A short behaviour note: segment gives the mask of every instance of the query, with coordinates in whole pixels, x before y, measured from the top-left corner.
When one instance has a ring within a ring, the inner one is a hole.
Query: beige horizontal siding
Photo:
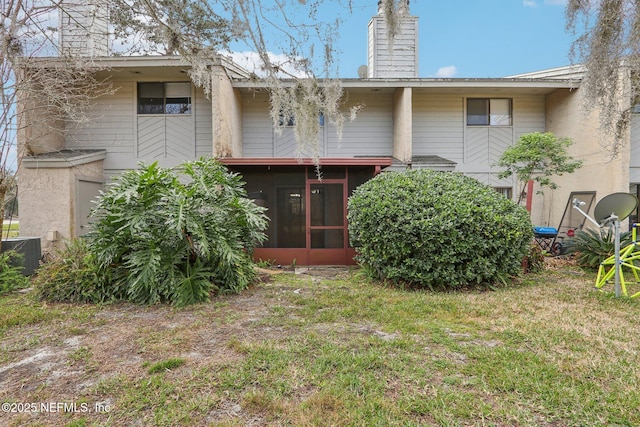
[[[86,112],[91,120],[80,128],[70,128],[66,138],[66,147],[73,149],[105,149],[109,152],[126,152],[133,153],[133,145],[135,129],[135,112],[134,82],[119,82],[119,87],[115,94],[97,99],[91,109]]]
[[[195,116],[195,147],[196,157],[198,158],[202,156],[211,156],[213,152],[212,121],[212,112],[211,101],[207,99],[202,89],[196,88],[195,91],[194,112]]]
[[[464,98],[458,95],[435,94],[414,94],[413,101],[413,154],[418,156],[429,155],[436,155],[458,163],[463,163],[464,125]]]
[[[337,133],[335,127],[326,122],[327,153],[328,157],[383,156],[391,156],[393,152],[393,127],[392,94],[388,93],[382,94],[374,92],[368,95],[360,96],[348,95],[349,101],[344,107],[344,112],[348,115],[351,108],[355,106],[362,106],[354,121],[350,121],[348,116],[342,128],[342,139]]]
[[[265,94],[259,94],[254,97],[244,97],[243,102],[243,157],[272,157],[274,154],[274,139],[272,122],[269,111],[269,97]]]
[[[544,95],[532,95],[530,96],[521,96],[513,98],[513,103],[515,136],[516,142],[522,134],[536,132],[544,132],[546,128],[545,119],[545,102]]]

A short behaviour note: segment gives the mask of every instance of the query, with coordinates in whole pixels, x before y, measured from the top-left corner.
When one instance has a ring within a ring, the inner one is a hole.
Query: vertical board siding
[[[512,127],[489,127],[489,134],[488,161],[490,167],[497,162],[504,151],[512,145],[514,141],[514,132]]]
[[[512,99],[512,126],[466,126],[466,121],[464,115],[464,101],[461,121],[464,131],[463,156],[462,163],[457,165],[457,169],[473,177],[486,184],[496,187],[514,187],[514,178],[499,179],[497,175],[500,170],[495,165],[504,151],[517,142],[521,134],[545,131],[545,102],[544,95],[510,96],[506,94],[500,97],[508,97]]]
[[[192,160],[195,156],[195,150],[193,137],[192,118],[190,115],[184,116],[175,115],[159,116],[141,116],[138,117],[138,145],[137,156],[139,160],[148,159],[173,158],[181,160]]]
[[[514,139],[512,127],[499,127],[484,126],[480,127],[467,127],[464,155],[464,162],[467,166],[471,165],[475,169],[488,170],[499,158],[506,149],[513,144]]]
[[[413,98],[413,154],[418,156],[435,155],[459,163],[463,163],[464,123],[464,99],[458,95],[441,95],[414,93]]]
[[[479,164],[484,165],[488,164],[489,158],[489,127],[468,127],[467,129],[464,150],[464,164]]]
[[[491,185],[491,178],[489,173],[465,173],[465,175],[475,179],[480,182],[486,185]]]
[[[465,175],[471,177],[484,184],[494,187],[512,187],[512,195],[515,195],[519,189],[515,188],[515,182],[514,178],[498,179],[497,174],[492,172],[480,173],[467,172]]]
[[[137,150],[136,157],[139,159],[159,159],[165,157],[165,120],[163,116],[143,116],[138,116],[138,125]]]
[[[193,119],[191,115],[167,115],[165,118],[166,143],[165,156],[183,160],[192,160],[196,157],[193,127]]]

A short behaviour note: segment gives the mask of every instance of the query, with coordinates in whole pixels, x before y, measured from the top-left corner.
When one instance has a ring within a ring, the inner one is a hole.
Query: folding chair
[[[570,193],[560,224],[557,229],[553,227],[543,227],[537,226],[533,228],[534,232],[534,242],[539,245],[541,249],[555,256],[557,256],[563,253],[563,246],[562,242],[564,238],[574,236],[576,231],[582,229],[586,220],[585,216],[577,212],[573,207],[573,200],[578,199],[585,203],[583,207],[584,212],[589,212],[596,196],[596,191],[576,191]]]

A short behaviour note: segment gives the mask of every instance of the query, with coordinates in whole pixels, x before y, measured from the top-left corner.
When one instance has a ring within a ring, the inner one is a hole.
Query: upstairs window
[[[291,116],[286,117],[282,112],[279,117],[279,121],[278,125],[282,127],[294,127],[296,123],[295,122],[295,117]]]
[[[512,126],[512,100],[508,98],[469,98],[467,101],[467,126]]]
[[[188,82],[145,82],[143,83],[138,83],[138,114],[191,114],[191,84]]]

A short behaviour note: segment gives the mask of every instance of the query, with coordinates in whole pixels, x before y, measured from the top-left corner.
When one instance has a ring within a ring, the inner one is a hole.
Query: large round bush
[[[527,254],[532,237],[532,227],[527,211],[475,179],[455,173],[438,172],[420,169],[403,172],[384,173],[357,188],[349,200],[348,213],[350,239],[357,252],[356,261],[383,279],[431,288],[457,288],[473,283],[492,283],[520,273],[523,257]]]

